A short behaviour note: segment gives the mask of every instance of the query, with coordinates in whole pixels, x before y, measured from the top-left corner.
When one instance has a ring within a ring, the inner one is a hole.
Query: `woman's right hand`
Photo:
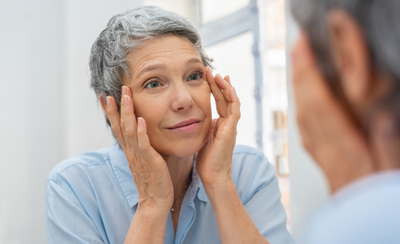
[[[129,163],[129,167],[131,171],[138,191],[139,197],[138,209],[154,210],[157,212],[168,213],[173,203],[173,186],[167,166],[161,155],[151,146],[147,132],[146,123],[144,119],[140,117],[136,120],[131,90],[128,86],[123,86],[121,100],[121,114],[119,113],[117,105],[113,97],[108,96],[106,99],[106,115],[110,122],[112,130],[123,150]]]

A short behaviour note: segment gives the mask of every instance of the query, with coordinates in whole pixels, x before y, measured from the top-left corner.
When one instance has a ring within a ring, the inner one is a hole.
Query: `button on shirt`
[[[84,243],[95,244],[102,243],[118,244],[124,242],[138,203],[138,193],[124,153],[116,143],[114,146],[97,151],[85,153],[76,157],[63,161],[52,170],[46,182],[46,225],[48,244],[77,243]],[[280,193],[274,167],[269,163],[264,155],[255,149],[244,146],[236,146],[233,157],[232,168],[232,177],[239,196],[250,216],[260,232],[272,244],[288,244],[295,243],[286,228],[286,215],[280,200]],[[192,181],[186,193],[182,205],[177,230],[175,236],[170,213],[166,224],[165,243],[170,244],[176,244],[185,243],[190,244],[201,243],[208,244],[221,243],[214,211],[194,166],[192,176]]]
[[[308,244],[394,244],[400,243],[400,170],[395,170],[376,174],[365,177],[345,187],[332,196],[328,202],[311,220],[301,243]]]

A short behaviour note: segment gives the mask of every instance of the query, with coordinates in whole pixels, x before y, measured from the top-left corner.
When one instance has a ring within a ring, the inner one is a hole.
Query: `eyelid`
[[[143,87],[146,88],[147,86],[148,85],[152,82],[158,82],[160,85],[161,86],[163,85],[161,81],[159,79],[155,78],[151,78],[147,80],[143,83]]]
[[[191,73],[190,73],[187,79],[189,79],[192,75],[196,74],[200,76],[200,78],[204,78],[203,74],[204,76],[204,72],[200,71],[195,71]]]
[[[200,75],[201,76],[203,76],[204,72],[200,71],[197,71],[192,74],[196,73]]]

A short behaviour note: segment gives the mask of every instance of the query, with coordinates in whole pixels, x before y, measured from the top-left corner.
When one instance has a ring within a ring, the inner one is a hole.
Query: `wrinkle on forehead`
[[[179,60],[183,60],[187,59],[190,60],[194,57],[198,58],[201,62],[201,57],[199,53],[192,43],[187,39],[175,36],[168,36],[164,37],[161,37],[144,42],[144,44],[130,51],[127,56],[127,63],[132,77],[137,78],[137,74],[147,65],[159,65],[161,69],[161,65],[175,66],[175,63],[167,62],[179,57]]]

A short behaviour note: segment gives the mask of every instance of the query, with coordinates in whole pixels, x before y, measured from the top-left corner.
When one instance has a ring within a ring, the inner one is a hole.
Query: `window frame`
[[[262,95],[263,87],[263,82],[262,65],[260,49],[260,27],[259,8],[257,0],[250,0],[249,5],[233,13],[219,19],[206,23],[202,24],[202,0],[196,0],[196,24],[202,39],[203,48],[209,47],[211,46],[238,36],[247,32],[253,32],[253,41],[252,52],[254,60],[254,72],[255,78],[254,97],[256,104],[256,143],[259,150],[264,151],[263,136],[263,108],[262,104],[263,94]]]

